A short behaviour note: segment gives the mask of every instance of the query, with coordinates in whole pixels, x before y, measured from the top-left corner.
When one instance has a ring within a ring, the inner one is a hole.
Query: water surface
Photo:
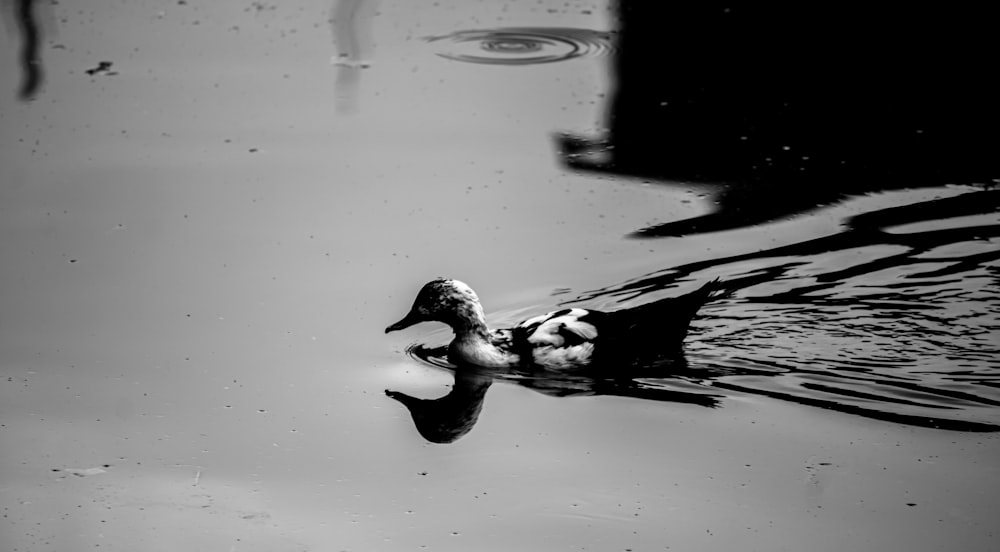
[[[610,53],[539,64],[466,63],[438,56],[428,37],[504,29],[576,29],[602,38],[616,29],[606,6],[383,2],[339,11],[327,3],[79,3],[55,6],[42,53],[46,81],[32,102],[20,102],[14,34],[0,65],[7,92],[0,98],[0,371],[0,540],[10,550],[400,550],[711,549],[882,550],[995,549],[998,488],[996,191],[984,183],[871,191],[757,224],[712,232],[667,232],[650,239],[625,238],[642,229],[697,218],[718,209],[719,189],[567,167],[558,136],[602,136],[611,94]],[[418,286],[440,274],[470,282],[498,327],[562,305],[621,308],[686,291],[715,276],[732,283],[733,296],[706,307],[689,336],[686,367],[626,384],[501,378],[469,385],[481,392],[473,426],[448,444],[429,443],[387,389],[433,400],[459,388],[452,372],[406,354],[411,344],[444,344],[447,334],[431,326],[385,337],[383,328],[406,311]],[[332,39],[338,13],[357,19],[353,42]]]

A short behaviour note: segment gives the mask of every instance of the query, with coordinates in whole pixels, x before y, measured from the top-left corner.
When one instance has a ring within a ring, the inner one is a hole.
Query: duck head
[[[402,319],[386,328],[385,333],[404,329],[422,322],[441,322],[449,325],[456,333],[481,330],[486,332],[485,316],[477,295],[468,285],[458,280],[439,278],[424,285],[418,294],[408,314]]]

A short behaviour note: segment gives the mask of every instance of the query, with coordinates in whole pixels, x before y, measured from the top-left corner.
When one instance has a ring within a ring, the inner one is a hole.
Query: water
[[[45,83],[32,102],[21,103],[13,34],[0,67],[7,92],[0,100],[0,302],[0,541],[10,550],[120,549],[333,550],[773,549],[988,550],[996,548],[998,395],[997,192],[984,184],[874,188],[730,229],[703,231],[673,224],[737,206],[757,217],[770,196],[635,176],[626,177],[566,164],[566,136],[603,137],[613,85],[607,64],[616,49],[540,64],[465,63],[437,55],[446,38],[493,31],[474,55],[536,55],[545,44],[495,41],[498,29],[575,29],[603,41],[616,27],[605,5],[428,4],[385,1],[334,6],[322,3],[89,3],[53,6],[43,55]],[[447,342],[447,332],[429,325],[386,337],[382,329],[404,313],[420,285],[438,275],[460,278],[475,287],[497,328],[561,306],[621,309],[685,291],[718,276],[734,294],[704,308],[688,339],[686,366],[629,382],[458,374],[423,349]],[[384,390],[438,402],[436,432],[419,432],[410,411]],[[596,139],[580,158],[597,166],[615,154]],[[352,20],[353,35],[334,41],[337,13]]]
[[[997,201],[1000,196],[995,190],[958,187],[907,192],[855,200],[829,210],[846,222],[840,231],[810,240],[655,272],[587,295],[588,300],[608,296],[636,297],[673,285],[674,280],[724,273],[742,290],[723,308],[709,310],[699,339],[690,352],[711,374],[705,383],[718,388],[755,393],[903,423],[972,431],[997,431],[997,385],[1000,336],[997,332]],[[860,214],[846,214],[857,208],[867,209]],[[874,207],[889,200],[894,207]]]

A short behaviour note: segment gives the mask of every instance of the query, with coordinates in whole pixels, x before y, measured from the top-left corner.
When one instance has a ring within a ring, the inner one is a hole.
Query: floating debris
[[[52,468],[53,472],[70,474],[79,477],[85,477],[107,473],[106,468],[111,466],[109,465],[104,465],[103,467],[81,468]]]
[[[110,76],[116,75],[119,73],[116,71],[112,71],[111,68],[114,62],[108,61],[100,61],[96,67],[89,69],[85,71],[88,75],[93,76],[101,75]]]

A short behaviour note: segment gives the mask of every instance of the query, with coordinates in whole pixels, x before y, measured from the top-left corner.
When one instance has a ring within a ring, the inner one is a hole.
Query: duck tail
[[[631,308],[606,313],[607,319],[605,324],[609,330],[599,334],[600,345],[595,349],[595,364],[610,363],[619,363],[621,358],[628,358],[633,365],[650,366],[665,359],[674,360],[682,355],[683,343],[692,320],[706,303],[726,296],[730,293],[719,279],[715,279],[692,291],[680,296],[662,299]]]
[[[720,279],[716,278],[706,283],[697,289],[684,295],[675,298],[669,308],[673,310],[678,320],[684,320],[685,329],[690,322],[697,314],[700,309],[709,302],[725,298],[732,294],[732,290],[725,288]]]
[[[725,288],[721,280],[717,278],[704,284],[697,289],[680,296],[662,299],[637,307],[636,311],[646,311],[642,314],[650,315],[661,314],[679,320],[690,321],[701,307],[710,302],[728,297],[732,294],[733,290]]]
[[[682,296],[677,299],[684,299],[690,297],[692,302],[697,305],[696,310],[705,304],[714,301],[724,299],[732,295],[735,290],[725,287],[719,278],[715,278],[689,294]]]
[[[733,291],[726,288],[721,280],[717,278],[706,283],[695,290],[680,296],[663,299],[637,307],[630,312],[633,316],[632,330],[649,336],[656,335],[660,340],[680,344],[686,336],[690,324],[704,304],[730,296]]]

